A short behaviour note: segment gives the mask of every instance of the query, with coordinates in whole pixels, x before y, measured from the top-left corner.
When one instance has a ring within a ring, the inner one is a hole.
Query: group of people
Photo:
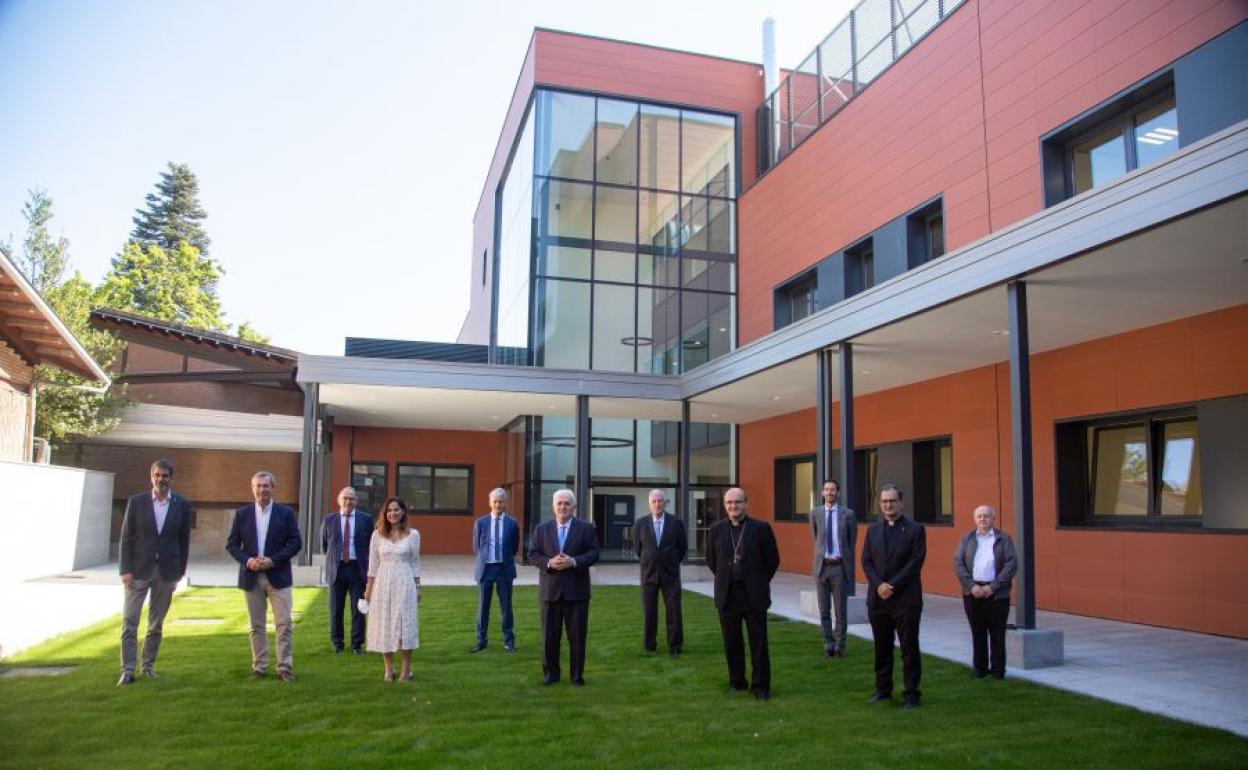
[[[408,506],[398,496],[385,499],[377,521],[357,507],[357,491],[347,486],[338,495],[338,511],[325,517],[320,528],[330,609],[330,639],[335,655],[346,651],[345,608],[350,607],[352,653],[381,653],[385,681],[411,681],[411,651],[419,647],[420,534],[410,526]],[[125,590],[119,686],[131,684],[137,675],[155,677],[155,663],[172,594],[188,565],[191,505],[171,490],[174,464],[162,458],[151,465],[151,490],[129,498],[122,525],[119,569]],[[705,549],[706,565],[714,575],[714,598],[729,675],[728,690],[749,690],[760,700],[770,699],[771,685],[766,616],[771,603],[770,584],[781,562],[775,535],[769,523],[749,516],[746,491],[734,486],[723,494],[726,517],[709,527]],[[901,648],[904,709],[919,706],[921,667],[919,628],[922,609],[921,571],[926,557],[925,527],[903,516],[903,491],[892,483],[882,485],[878,500],[882,516],[867,528],[860,561],[867,583],[866,606],[874,640],[875,702],[892,700],[895,639]],[[275,476],[260,470],[250,480],[254,502],[236,510],[225,548],[239,564],[238,587],[243,590],[249,614],[252,676],[264,678],[270,667],[265,615],[271,610],[276,630],[276,676],[281,682],[294,680],[291,641],[291,561],[304,547],[293,508],[274,502]],[[560,489],[551,496],[552,516],[535,527],[525,556],[539,574],[543,685],[560,682],[562,636],[568,636],[569,683],[583,687],[590,595],[590,569],[600,558],[595,526],[576,516],[577,500],[572,490]],[[1005,629],[1017,556],[1009,536],[994,526],[995,510],[983,504],[972,513],[977,527],[959,540],[953,561],[973,639],[973,676],[1005,676]],[[657,653],[659,597],[664,601],[667,652],[675,658],[683,652],[681,565],[689,551],[685,522],[668,512],[666,492],[657,488],[648,494],[649,514],[635,521],[632,538],[640,568],[643,652]],[[814,578],[825,656],[836,659],[845,655],[848,597],[854,594],[857,517],[852,509],[838,505],[839,483],[830,479],[821,486],[822,505],[810,510]],[[508,513],[508,493],[500,487],[489,494],[490,511],[473,522],[472,541],[479,598],[473,654],[486,650],[493,597],[498,596],[504,651],[516,652],[512,597],[521,538],[520,523]],[[137,628],[144,601],[149,602],[147,632],[139,665]],[[751,674],[746,677],[745,648],[748,638]]]

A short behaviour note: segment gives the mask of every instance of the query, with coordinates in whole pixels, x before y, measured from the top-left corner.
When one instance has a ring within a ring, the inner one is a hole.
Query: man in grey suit
[[[662,489],[652,489],[647,497],[650,515],[641,517],[635,522],[633,536],[636,552],[639,558],[641,594],[643,617],[643,650],[648,653],[655,653],[657,646],[657,613],[658,593],[662,592],[664,603],[668,654],[674,657],[680,655],[683,647],[683,628],[681,604],[681,565],[687,553],[687,534],[683,522],[665,511],[666,495]]]
[[[838,505],[839,482],[832,479],[824,482],[822,489],[823,504],[812,509],[809,514],[813,543],[813,575],[815,580],[819,614],[825,643],[825,657],[844,657],[847,631],[847,598],[855,594],[855,573],[854,562],[857,525],[854,510]]]
[[[141,670],[144,677],[155,678],[154,666],[163,635],[163,625],[176,585],[185,573],[189,554],[191,511],[189,501],[171,492],[170,485],[174,470],[171,460],[158,459],[150,467],[151,490],[133,495],[128,501],[122,524],[119,547],[119,570],[125,593],[121,639],[121,675],[116,685],[123,686],[133,683],[137,656],[137,629],[144,602],[148,600],[148,625],[143,647]]]

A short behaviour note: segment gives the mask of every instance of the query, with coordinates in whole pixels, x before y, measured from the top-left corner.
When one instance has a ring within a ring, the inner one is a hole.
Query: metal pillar
[[[1010,373],[1013,503],[1016,520],[1014,536],[1019,556],[1016,608],[1016,625],[1024,630],[1036,628],[1033,494],[1028,321],[1026,284],[1020,280],[1008,284],[1007,289],[1010,341]]]
[[[575,437],[575,463],[574,492],[576,496],[579,516],[588,521],[592,521],[592,502],[589,498],[590,482],[590,453],[592,445],[592,437],[590,432],[589,397],[584,395],[577,395],[576,400]]]
[[[816,484],[821,488],[824,481],[837,477],[837,469],[833,461],[834,449],[833,421],[834,385],[834,351],[830,349],[823,349],[816,352],[816,404],[817,438],[816,461],[817,475]],[[845,486],[843,479],[841,485]]]
[[[684,399],[681,403],[681,419],[679,433],[678,498],[676,502],[676,514],[685,524],[687,529],[694,530],[694,523],[691,519],[689,510],[691,441],[690,442],[691,409],[690,400]]]
[[[840,438],[840,504],[848,508],[860,507],[864,517],[870,506],[870,499],[874,494],[874,490],[863,490],[868,499],[861,501],[854,499],[856,474],[855,465],[853,371],[852,343],[845,341],[838,345],[839,354]]]
[[[319,420],[319,383],[308,383],[303,386],[304,392],[302,438],[300,462],[299,497],[299,515],[300,527],[303,538],[303,547],[299,555],[298,564],[302,566],[312,565],[314,535],[313,518],[317,495],[318,438]]]

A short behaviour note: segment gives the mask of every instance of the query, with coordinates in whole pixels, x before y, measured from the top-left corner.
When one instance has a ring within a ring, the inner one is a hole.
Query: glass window
[[[595,483],[602,481],[613,481],[632,482],[634,475],[634,421],[629,419],[609,418],[592,418],[591,423],[591,433],[592,437],[590,459],[591,475]]]
[[[635,370],[634,354],[637,350],[634,307],[636,300],[636,287],[598,283],[593,286],[593,331],[592,368],[596,370],[624,371],[631,372]]]
[[[590,284],[550,279],[540,279],[537,283],[537,303],[535,309],[534,353],[536,365],[545,367],[583,369],[589,368],[589,328]]]
[[[735,197],[736,184],[735,173],[735,118],[687,110],[681,113],[681,148],[682,192],[727,197]]]
[[[640,283],[667,286],[676,285],[678,278],[678,252],[680,232],[679,199],[675,194],[642,190],[639,194],[639,272],[638,279]]]
[[[679,190],[680,150],[680,112],[676,109],[644,104],[640,106],[640,166],[639,171],[640,187],[673,191]]]
[[[634,283],[636,279],[636,249],[637,193],[636,189],[624,189],[599,186],[595,192],[595,256],[594,279],[601,280]]]
[[[879,515],[878,492],[879,482],[879,452],[874,448],[855,449],[854,458],[854,497],[853,508],[868,521],[874,521]]]
[[[924,523],[949,525],[953,523],[953,483],[952,468],[953,456],[951,439],[945,438],[912,442],[911,482],[912,498],[910,505],[915,520]]]
[[[1143,516],[1147,514],[1149,493],[1147,424],[1090,429],[1092,447],[1093,511],[1095,515],[1114,516]]]
[[[1179,147],[1179,133],[1174,99],[1170,98],[1136,116],[1134,131],[1136,162],[1136,167],[1143,167],[1176,151]]]
[[[681,333],[682,371],[689,371],[731,350],[733,306],[732,295],[685,291],[681,295]]]
[[[844,251],[846,277],[847,295],[852,296],[875,286],[873,240],[869,238]]]
[[[1088,139],[1072,147],[1073,161],[1073,173],[1075,193],[1080,193],[1118,178],[1127,172],[1125,148],[1125,141],[1121,124],[1114,124]]]
[[[410,511],[424,513],[471,514],[473,468],[469,466],[424,465],[401,463],[397,466],[398,487],[397,494],[408,504]]]
[[[590,279],[591,273],[591,250],[586,248],[556,245],[561,239],[552,237],[539,242],[537,250],[537,261],[536,266],[537,274],[546,276]]]
[[[774,481],[775,499],[774,517],[776,521],[806,520],[817,499],[814,468],[816,459],[812,456],[776,459],[774,463]]]
[[[538,236],[544,240],[552,236],[558,236],[568,239],[582,239],[587,247],[592,236],[592,185],[579,183],[548,180],[539,180],[537,187]]]
[[[570,485],[575,473],[575,420],[573,416],[554,415],[534,418],[534,439],[532,447],[532,472],[534,478],[552,482],[559,486]],[[549,496],[545,504],[548,509]]]
[[[496,363],[529,365],[530,262],[533,239],[533,166],[534,118],[531,113],[527,118],[499,197],[499,246],[496,256],[497,307],[495,313]]]
[[[638,331],[638,371],[645,373],[668,374],[677,374],[679,337],[678,322],[678,293],[673,290],[639,287],[637,307]]]
[[[697,197],[683,197],[682,202],[682,270],[684,287],[715,291],[732,291],[734,287],[735,267],[735,244],[734,203],[726,200]]]
[[[388,465],[384,463],[362,462],[352,462],[351,486],[357,491],[357,507],[369,513],[376,513],[387,495],[388,483]]]
[[[594,171],[593,152],[595,103],[592,97],[541,90],[535,102],[538,116],[537,131],[537,154],[536,173],[546,175],[574,179],[592,180]]]
[[[597,109],[597,172],[597,180],[627,185],[637,185],[638,119],[638,105],[634,102],[623,102],[599,97]]]
[[[1161,468],[1160,511],[1161,516],[1190,516],[1199,517],[1203,514],[1200,481],[1200,456],[1196,419],[1163,423]]]
[[[427,465],[413,465],[400,463],[397,467],[397,485],[396,494],[407,503],[410,510],[428,511],[433,509],[432,500],[433,487],[432,482],[432,467]]]

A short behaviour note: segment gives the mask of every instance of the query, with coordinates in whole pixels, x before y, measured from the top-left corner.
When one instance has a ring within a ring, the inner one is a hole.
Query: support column
[[[318,437],[320,408],[319,407],[319,383],[306,383],[303,387],[304,393],[302,439],[300,462],[299,497],[299,524],[303,540],[303,547],[298,558],[298,564],[302,566],[312,565],[313,545],[316,538],[313,525],[314,507],[316,502]]]
[[[1013,492],[1012,500],[1015,517],[1015,538],[1019,559],[1016,593],[1016,626],[1022,629],[1036,628],[1034,542],[1034,525],[1028,322],[1026,282],[1016,281],[1008,284],[1007,289],[1010,342],[1010,380]]]
[[[817,432],[816,461],[816,484],[820,489],[825,480],[837,477],[837,469],[833,461],[834,449],[833,423],[834,383],[834,351],[830,349],[823,349],[816,352],[816,410]]]
[[[689,531],[695,531],[695,524],[690,517],[689,504],[691,441],[690,443],[691,406],[688,398],[681,401],[681,419],[679,431],[678,495],[676,503],[676,514],[685,524]]]
[[[870,507],[870,497],[874,494],[874,490],[864,490],[868,500],[856,500],[855,481],[856,477],[855,460],[853,372],[853,358],[852,343],[845,341],[838,345],[839,353],[840,439],[840,504],[846,507],[862,510],[861,515],[865,516]]]
[[[590,452],[592,444],[592,437],[590,432],[589,397],[584,395],[577,395],[576,400],[575,435],[575,461],[574,492],[576,496],[579,516],[588,521],[592,521],[592,502],[589,498],[590,480]]]

